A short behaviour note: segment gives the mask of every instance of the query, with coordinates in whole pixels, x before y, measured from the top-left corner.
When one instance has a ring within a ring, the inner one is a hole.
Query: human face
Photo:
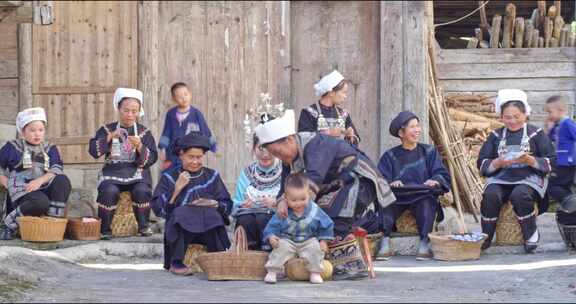
[[[33,121],[26,125],[22,131],[22,134],[25,140],[29,143],[33,145],[37,145],[41,144],[44,140],[45,132],[45,125],[43,121]]]
[[[343,104],[347,97],[348,93],[348,85],[346,82],[341,89],[337,91],[334,91],[330,92],[330,95],[332,99],[333,104],[335,105],[339,105]]]
[[[300,214],[304,213],[305,209],[308,207],[309,203],[310,195],[307,187],[302,188],[298,188],[288,187],[285,192],[288,208],[292,209],[293,212],[300,215]]]
[[[566,111],[558,104],[553,102],[545,105],[545,110],[548,114],[548,121],[557,122],[558,122],[566,115]]]
[[[174,101],[178,107],[183,108],[187,107],[190,105],[192,96],[188,88],[186,87],[180,87],[175,90],[173,98]]]
[[[410,120],[404,128],[399,131],[399,135],[403,143],[413,144],[418,143],[421,133],[422,130],[419,121],[415,118]]]
[[[133,98],[126,98],[122,100],[120,107],[118,111],[121,125],[128,127],[132,126],[137,120],[139,116],[140,112],[140,103],[137,99]]]
[[[254,149],[254,153],[257,159],[260,166],[264,168],[268,168],[272,166],[274,163],[275,159],[269,151],[261,145],[259,143]]]
[[[199,171],[203,166],[204,157],[205,153],[204,150],[197,148],[191,148],[187,150],[182,152],[181,152],[179,157],[182,163],[182,166],[185,170],[193,173]]]
[[[508,130],[512,131],[516,131],[521,129],[526,122],[527,118],[526,114],[522,112],[519,108],[513,105],[510,105],[505,108],[502,113],[501,117],[504,124]]]
[[[266,145],[266,149],[275,157],[279,158],[283,162],[286,164],[292,164],[298,153],[298,146],[296,140],[293,136],[289,136],[283,141],[276,142]]]

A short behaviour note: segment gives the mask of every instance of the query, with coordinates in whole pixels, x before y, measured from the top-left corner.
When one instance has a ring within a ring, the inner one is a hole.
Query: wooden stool
[[[133,203],[130,192],[121,192],[119,198],[117,208],[115,213],[111,224],[112,234],[115,237],[123,237],[134,236],[138,234],[138,225],[134,214],[133,207]]]
[[[500,212],[496,228],[496,239],[495,243],[499,246],[516,246],[523,245],[524,241],[522,231],[516,215],[510,202],[508,202],[503,205]],[[536,211],[536,215],[538,215],[538,210],[536,205],[535,207]]]
[[[397,232],[404,235],[418,235],[418,230],[416,220],[415,218],[410,211],[411,210],[405,210],[400,217],[396,220],[396,224]]]
[[[206,247],[204,245],[194,244],[190,244],[186,252],[185,258],[183,262],[186,266],[191,268],[194,274],[195,273],[202,273],[203,271],[197,263],[196,258],[201,255],[207,253]]]

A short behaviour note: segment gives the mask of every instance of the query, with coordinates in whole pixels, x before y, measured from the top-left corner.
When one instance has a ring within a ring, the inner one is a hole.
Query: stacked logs
[[[486,12],[484,5],[484,1],[478,1],[481,6],[480,13],[480,27],[475,29],[475,37],[469,38],[467,48],[537,48],[560,47],[576,47],[576,26],[568,24],[561,15],[561,1],[554,1],[555,4],[546,9],[546,1],[538,1],[538,8],[534,9],[532,15],[528,18],[516,17],[516,7],[513,3],[509,3],[506,7],[504,16],[497,14],[493,16],[492,24],[488,23]]]

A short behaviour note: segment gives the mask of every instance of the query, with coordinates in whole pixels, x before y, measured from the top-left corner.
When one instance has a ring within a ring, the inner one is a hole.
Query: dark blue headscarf
[[[401,112],[394,118],[390,124],[389,130],[390,134],[396,137],[399,137],[399,131],[411,120],[415,118],[419,120],[419,118],[413,113],[409,111],[404,111],[402,112]]]
[[[177,139],[174,144],[173,149],[174,152],[178,157],[181,151],[186,151],[192,148],[197,148],[201,149],[205,152],[210,150],[211,146],[210,142],[210,138],[206,136],[199,132],[191,132],[184,136]]]

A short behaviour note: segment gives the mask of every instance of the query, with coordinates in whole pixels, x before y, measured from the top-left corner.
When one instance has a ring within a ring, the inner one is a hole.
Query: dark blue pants
[[[382,220],[384,236],[389,237],[395,226],[396,220],[401,216],[404,211],[409,210],[416,219],[417,226],[419,235],[421,240],[428,240],[428,234],[432,231],[437,212],[440,207],[437,199],[430,198],[426,198],[413,203],[407,204],[395,203],[381,210],[380,212]]]

